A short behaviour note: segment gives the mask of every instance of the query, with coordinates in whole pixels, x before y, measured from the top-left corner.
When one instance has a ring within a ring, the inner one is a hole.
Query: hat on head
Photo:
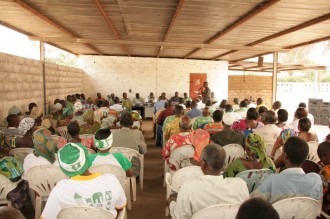
[[[46,129],[42,128],[40,129],[39,129],[34,132],[32,138],[33,136],[34,150],[35,148],[34,153],[35,155],[40,156],[46,159],[51,163],[54,163],[55,159],[55,153],[56,147],[53,139],[52,139],[50,131]]]
[[[40,107],[35,106],[35,107],[32,108],[30,116],[31,118],[35,119],[39,118],[42,114],[42,111]]]
[[[94,137],[94,145],[98,148],[96,149],[102,150],[106,150],[110,148],[113,144],[113,136],[110,130],[110,135],[105,139],[99,140]],[[102,129],[100,129],[96,131],[96,133],[100,130]]]
[[[83,110],[83,106],[81,102],[79,101],[78,101],[74,104],[73,109],[74,113],[78,112]]]
[[[142,118],[138,111],[134,110],[132,112],[132,119],[135,121],[140,121]]]
[[[285,142],[291,137],[296,135],[294,130],[290,129],[285,129],[283,130],[282,130],[281,134],[280,134],[283,141],[284,142]]]
[[[61,169],[67,176],[72,177],[74,176],[83,174],[90,166],[90,164],[88,158],[88,153],[86,147],[84,146],[80,143],[68,143],[58,151],[58,161]]]
[[[27,132],[28,131],[34,126],[35,122],[36,121],[32,118],[25,118],[21,120],[19,124],[18,131],[23,135],[25,135]]]
[[[62,104],[58,103],[51,105],[50,109],[50,113],[54,113],[61,110],[62,108]]]
[[[17,115],[21,112],[19,108],[15,105],[11,107],[8,112],[8,115],[14,114]]]
[[[234,123],[235,119],[234,115],[232,114],[234,113],[224,113],[222,120],[224,124],[230,126]]]

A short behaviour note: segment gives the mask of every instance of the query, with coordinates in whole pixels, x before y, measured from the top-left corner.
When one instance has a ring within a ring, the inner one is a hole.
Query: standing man
[[[206,100],[211,100],[211,91],[209,87],[208,88],[208,83],[206,80],[203,84],[204,90],[203,88],[202,95],[202,101],[204,104],[208,101]]]

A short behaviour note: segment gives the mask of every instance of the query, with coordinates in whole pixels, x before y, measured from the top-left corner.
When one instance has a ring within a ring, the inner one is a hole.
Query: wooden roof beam
[[[180,0],[178,4],[177,5],[176,9],[169,26],[167,30],[163,39],[163,42],[166,42],[168,36],[171,31],[176,19],[181,9],[184,2],[184,0]],[[161,52],[163,48],[163,47],[162,45],[159,49],[157,56],[157,58],[159,57]]]
[[[208,44],[212,43],[217,40],[218,40],[225,35],[238,27],[252,18],[261,13],[281,0],[269,0],[267,1],[262,3],[257,6],[235,21],[231,24],[226,27],[215,35],[213,36],[204,43]],[[193,54],[199,51],[201,49],[195,49],[187,54],[184,58],[187,58]]]
[[[69,30],[68,29],[61,26],[54,21],[43,15],[39,12],[27,4],[20,0],[14,0],[18,5],[24,8],[41,19],[42,20],[52,26],[58,29],[59,30],[72,38],[76,39],[80,37],[76,35],[71,31]],[[93,46],[87,43],[84,43],[86,46],[96,52],[97,54],[102,55],[102,52],[97,49]]]
[[[291,49],[299,47],[308,45],[324,41],[329,40],[330,40],[330,36],[326,36],[328,37],[325,37],[309,41],[308,41],[301,43],[286,47],[285,48],[287,49]]]
[[[311,26],[330,19],[330,13],[328,13],[326,14],[321,16],[310,20],[308,21],[295,26],[279,32],[263,38],[253,42],[245,45],[246,46],[252,46],[271,40],[282,36]],[[219,58],[238,51],[239,50],[232,50],[214,57],[211,59],[217,59]]]
[[[114,34],[116,38],[116,39],[120,39],[120,40],[122,39],[119,33],[115,28],[110,18],[103,7],[100,1],[98,0],[94,0],[95,3],[109,27],[112,31]],[[129,55],[127,56],[130,56],[130,52],[128,48],[126,46],[122,45],[121,44],[121,48]]]

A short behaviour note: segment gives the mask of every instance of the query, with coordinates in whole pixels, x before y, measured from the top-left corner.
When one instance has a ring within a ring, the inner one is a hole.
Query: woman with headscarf
[[[21,120],[19,125],[18,130],[23,136],[24,137],[18,138],[13,138],[12,143],[12,147],[16,147],[33,148],[33,142],[32,135],[35,129],[34,128],[36,125],[35,120],[32,118],[25,118]]]
[[[71,122],[73,121],[77,121],[78,124],[81,125],[84,123],[85,123],[83,116],[83,106],[81,102],[79,101],[78,101],[74,104],[73,109],[73,115],[74,113],[72,120],[71,118]]]
[[[33,154],[30,154],[26,156],[24,160],[23,165],[24,172],[22,176],[22,179],[26,179],[26,174],[32,167],[44,165],[53,165],[51,164],[59,165],[56,161],[56,154],[55,156],[56,147],[52,138],[51,139],[51,134],[49,130],[42,128],[37,130],[33,133],[33,138],[34,150]]]
[[[70,123],[73,116],[73,107],[69,107],[71,106],[67,107],[63,109],[63,113],[64,119],[59,121],[58,124],[59,122],[59,126],[66,126]]]
[[[271,159],[272,158],[267,157],[266,153],[265,142],[264,138],[256,134],[250,133],[245,139],[245,149],[248,156],[248,158],[236,158],[228,167],[224,174],[224,177],[235,177],[237,174],[246,170],[253,169],[261,169],[266,168],[272,170],[275,174],[276,170],[274,163]]]
[[[83,117],[85,122],[84,124],[80,126],[80,133],[78,134],[95,134],[96,131],[101,128],[101,125],[97,122],[94,121],[94,111],[91,109],[89,109],[84,112]]]

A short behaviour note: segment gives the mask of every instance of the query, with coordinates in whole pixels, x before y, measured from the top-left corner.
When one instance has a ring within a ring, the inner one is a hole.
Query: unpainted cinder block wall
[[[33,101],[43,108],[43,90],[42,67],[42,63],[39,61],[2,53],[0,53],[0,119],[5,118],[9,109],[14,105],[21,109],[22,113],[28,110],[28,104]],[[63,99],[66,95],[74,93],[82,93],[82,87],[83,73],[81,69],[73,68],[50,63],[46,63],[45,69],[46,75],[47,103],[49,104],[53,103],[54,99],[59,98]]]
[[[252,76],[248,75],[248,76],[241,75],[239,76],[235,75],[231,75],[229,76],[228,77],[228,99],[231,104],[233,103],[233,99],[236,97],[242,100],[251,96],[256,100],[259,97],[263,98],[264,102],[267,106],[270,110],[270,108],[272,104],[272,77],[270,76]]]

